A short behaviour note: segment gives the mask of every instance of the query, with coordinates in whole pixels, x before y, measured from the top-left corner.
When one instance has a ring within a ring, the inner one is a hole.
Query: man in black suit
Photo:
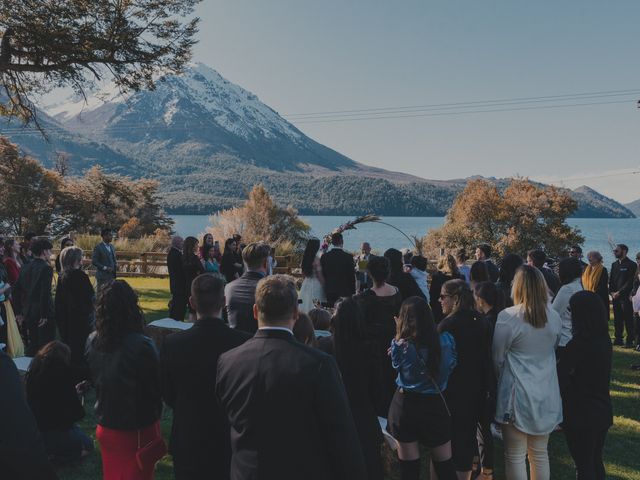
[[[637,264],[627,257],[628,251],[628,247],[623,244],[618,244],[613,252],[617,260],[612,264],[609,282],[609,291],[612,297],[614,320],[615,339],[613,344],[619,346],[623,345],[623,333],[626,328],[626,347],[633,347],[634,335],[633,309],[630,297],[636,273]]]
[[[13,361],[4,352],[0,351],[0,478],[15,480],[54,480],[58,479],[48,459],[44,444],[35,419],[26,401],[23,384],[20,380],[18,371]]]
[[[53,246],[47,239],[40,239],[33,242],[31,248],[33,259],[23,267],[13,290],[13,305],[17,321],[25,324],[27,335],[26,356],[34,356],[40,348],[55,338],[54,306],[51,294],[53,271],[50,261]]]
[[[177,235],[172,238],[171,247],[167,255],[167,265],[169,277],[171,297],[169,304],[169,317],[175,320],[184,321],[186,307],[187,307],[188,296],[186,291],[186,282],[183,269],[182,254],[183,238]]]
[[[246,266],[246,270],[241,277],[227,284],[225,288],[226,310],[228,322],[231,327],[252,334],[256,332],[258,325],[253,313],[253,306],[255,302],[255,293],[258,282],[268,274],[268,260],[271,250],[269,245],[260,242],[250,244],[244,247],[242,254],[243,261]]]
[[[255,336],[244,344],[222,355],[218,361],[216,395],[231,424],[231,440],[232,450],[231,479],[328,480],[359,480],[367,478],[362,452],[344,388],[336,363],[331,356],[296,341],[291,331],[297,319],[297,294],[293,279],[284,275],[273,275],[262,279],[257,286],[254,313],[258,319],[259,329]]]
[[[322,256],[320,260],[322,271],[325,281],[325,291],[328,304],[333,306],[340,297],[348,297],[355,294],[355,275],[354,260],[350,254],[346,253],[343,249],[343,236],[339,233],[334,233],[331,238],[333,248]]]
[[[490,281],[494,283],[498,282],[499,274],[499,268],[495,265],[491,259],[492,247],[488,244],[480,244],[476,246],[475,256],[477,261],[481,261],[485,263],[489,276]]]
[[[191,329],[168,336],[164,341],[160,355],[161,378],[164,402],[173,409],[173,422],[170,440],[170,452],[173,456],[176,480],[197,480],[205,478],[220,479],[229,479],[231,452],[228,421],[218,405],[214,393],[216,378],[216,365],[220,354],[240,345],[250,338],[249,334],[231,329],[221,321],[221,312],[224,305],[224,279],[218,275],[202,274],[193,281],[189,300],[197,315],[197,320]]]

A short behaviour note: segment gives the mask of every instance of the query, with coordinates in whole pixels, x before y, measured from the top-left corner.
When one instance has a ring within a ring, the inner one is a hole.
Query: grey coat
[[[96,279],[99,284],[108,283],[116,277],[117,262],[116,259],[115,250],[112,244],[108,245],[101,241],[93,250],[92,259],[92,264],[96,269]],[[112,269],[108,272],[107,268]]]

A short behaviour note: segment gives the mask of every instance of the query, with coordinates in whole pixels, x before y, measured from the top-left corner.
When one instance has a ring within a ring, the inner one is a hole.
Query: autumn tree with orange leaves
[[[424,240],[428,250],[441,249],[450,250],[463,247],[471,251],[479,243],[488,243],[492,246],[496,255],[501,256],[507,253],[516,253],[524,256],[529,249],[541,248],[550,256],[559,256],[572,245],[584,243],[584,239],[579,230],[568,225],[565,220],[577,209],[577,203],[570,195],[568,191],[551,186],[539,186],[526,179],[513,179],[507,187],[502,190],[496,185],[488,180],[478,179],[469,182],[463,192],[461,192],[448,212],[445,223],[441,228],[430,231]]]

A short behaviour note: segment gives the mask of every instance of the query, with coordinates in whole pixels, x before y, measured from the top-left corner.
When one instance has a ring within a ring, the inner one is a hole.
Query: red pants
[[[136,454],[139,445],[144,446],[156,438],[161,436],[159,421],[140,430],[128,431],[111,429],[97,425],[96,436],[101,448],[103,475],[103,480],[154,480],[155,465],[144,465],[141,471],[136,460]]]

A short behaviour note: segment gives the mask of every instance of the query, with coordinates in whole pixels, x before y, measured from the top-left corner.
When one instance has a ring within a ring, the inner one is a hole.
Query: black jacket
[[[607,318],[609,318],[608,314],[610,309],[609,283],[609,277],[607,269],[603,267],[602,273],[598,282],[595,293],[601,298],[605,306],[607,314]]]
[[[333,305],[338,298],[352,296],[355,292],[355,269],[354,260],[352,256],[340,248],[335,248],[321,256],[320,260],[323,276],[325,280],[325,293],[329,304]]]
[[[76,392],[75,386],[76,382],[74,372],[70,366],[59,361],[52,364],[39,375],[28,374],[26,383],[27,401],[36,419],[40,431],[67,431],[78,421],[84,417],[85,411]]]
[[[247,332],[251,334],[256,333],[258,326],[257,321],[253,315],[253,306],[255,302],[255,293],[258,282],[264,277],[260,272],[246,271],[240,278],[228,283],[225,287],[226,312],[229,325],[233,328]]]
[[[613,421],[612,412],[612,406],[609,389],[612,364],[612,346],[609,338],[584,340],[575,337],[567,343],[559,362],[558,370],[563,406],[564,425],[578,429],[584,428],[605,429],[612,425]]]
[[[612,264],[609,282],[609,289],[610,293],[619,292],[618,301],[628,300],[632,290],[633,283],[636,277],[637,264],[627,257],[621,261],[617,261]]]
[[[130,333],[124,337],[114,352],[104,352],[95,348],[95,334],[89,337],[88,360],[97,395],[95,409],[97,423],[108,428],[122,430],[136,430],[149,426],[159,419],[162,411],[158,353],[151,339],[139,333]]]
[[[162,392],[165,403],[173,409],[173,421],[170,442],[170,451],[177,467],[182,471],[189,471],[193,479],[212,478],[223,480],[228,479],[231,455],[228,421],[218,405],[215,397],[216,367],[219,355],[240,345],[250,338],[250,335],[229,328],[218,318],[204,318],[198,320],[191,329],[168,336],[164,341],[160,355]]]
[[[487,337],[490,333],[486,327],[486,322],[475,312],[462,310],[443,319],[438,326],[439,332],[450,332],[454,338],[457,355],[457,364],[449,379],[445,395],[453,416],[463,416],[476,422],[482,400],[489,389],[486,380],[487,363],[490,357],[487,351],[489,347],[489,342]]]
[[[34,417],[27,404],[24,393],[24,389],[15,364],[4,352],[0,351],[0,478],[15,480],[56,480],[57,476],[48,460],[46,451]]]
[[[556,274],[550,269],[546,267],[542,267],[540,270],[550,291],[552,292],[554,297],[558,292],[561,286],[560,280]]]
[[[232,452],[231,479],[328,480],[358,480],[367,478],[363,456],[346,395],[336,363],[330,356],[300,343],[289,333],[281,330],[259,330],[254,337],[242,345],[222,355],[218,362],[216,394],[230,422]]]
[[[51,321],[54,319],[54,307],[51,292],[53,273],[53,268],[45,261],[40,258],[36,258],[21,268],[19,277],[13,289],[13,307],[16,315],[23,315],[26,321],[32,323],[36,323],[42,318],[46,318]]]
[[[182,256],[182,263],[184,278],[184,291],[188,297],[191,291],[191,286],[194,279],[201,274],[205,273],[204,267],[198,256],[194,254],[192,254],[187,257]]]
[[[417,296],[426,300],[425,296],[424,294],[411,274],[403,271],[392,272],[387,281],[387,283],[398,288],[400,292],[403,301],[412,296]]]
[[[71,348],[71,362],[74,366],[86,367],[85,350],[87,337],[93,331],[94,315],[94,305],[95,293],[90,280],[86,273],[78,269],[63,272],[59,277],[56,288],[55,305],[55,316],[61,339],[65,343]]]
[[[167,264],[169,279],[170,291],[172,295],[183,294],[185,293],[185,278],[182,260],[182,252],[176,248],[171,247],[167,255]]]

